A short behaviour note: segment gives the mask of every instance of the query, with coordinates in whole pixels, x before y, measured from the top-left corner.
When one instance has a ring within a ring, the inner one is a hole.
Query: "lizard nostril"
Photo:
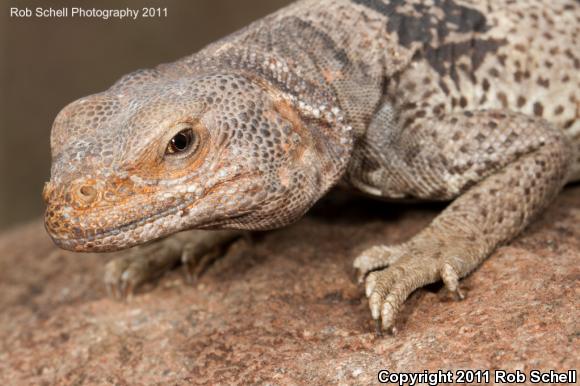
[[[87,185],[82,185],[78,190],[79,196],[81,199],[87,203],[93,202],[97,197],[97,191],[93,186]]]
[[[79,178],[79,179],[72,181],[68,187],[66,192],[63,192],[65,201],[78,209],[85,209],[101,199],[101,187],[102,183],[95,179],[89,178]]]

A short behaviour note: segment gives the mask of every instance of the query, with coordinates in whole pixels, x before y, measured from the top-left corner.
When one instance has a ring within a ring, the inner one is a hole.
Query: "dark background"
[[[163,62],[170,62],[194,52],[211,42],[234,31],[290,2],[286,0],[153,0],[139,1],[117,0],[65,1],[53,0],[0,0],[0,229],[40,216],[43,211],[41,192],[44,181],[49,180],[50,164],[49,133],[52,123],[59,110],[74,99],[106,89],[119,77],[138,68],[152,67]],[[168,7],[168,18],[108,20],[73,18],[9,18],[9,10],[13,6],[21,8],[77,6],[102,9],[115,8]]]

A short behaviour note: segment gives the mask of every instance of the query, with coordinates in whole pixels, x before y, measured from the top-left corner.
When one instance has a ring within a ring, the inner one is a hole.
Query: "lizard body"
[[[423,231],[402,245],[372,247],[354,261],[365,281],[372,315],[385,329],[392,328],[397,311],[413,289],[441,279],[449,289],[460,294],[457,280],[470,272],[498,246],[514,237],[552,200],[566,182],[580,177],[580,98],[579,55],[580,7],[576,1],[501,1],[303,0],[295,3],[179,61],[126,75],[107,91],[83,98],[67,106],[54,121],[51,142],[54,164],[44,194],[47,203],[46,228],[58,246],[79,251],[104,251],[125,248],[189,229],[270,229],[286,225],[300,218],[331,187],[339,184],[376,197],[395,199],[406,198],[454,201]],[[127,267],[127,262],[110,274],[113,282]],[[170,248],[173,261],[180,253],[180,243]],[[192,249],[185,245],[183,255],[192,256]]]

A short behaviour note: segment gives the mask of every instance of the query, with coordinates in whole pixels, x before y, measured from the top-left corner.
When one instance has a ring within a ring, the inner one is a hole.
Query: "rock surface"
[[[117,302],[108,297],[101,280],[106,256],[93,254],[79,255],[54,248],[39,221],[4,233],[0,238],[0,379],[3,384],[211,384],[252,383],[283,384],[375,384],[378,370],[405,371],[472,369],[566,370],[580,367],[579,353],[580,207],[580,185],[569,187],[545,213],[510,245],[499,248],[477,271],[462,282],[469,295],[462,303],[449,300],[440,284],[414,292],[398,318],[398,336],[375,337],[362,289],[354,283],[351,267],[352,259],[363,249],[377,243],[397,243],[413,235],[435,216],[443,205],[404,205],[353,199],[329,199],[296,225],[260,235],[251,249],[235,248],[214,264],[194,286],[184,285],[181,272],[174,271],[161,278],[155,287],[145,288],[129,302]]]

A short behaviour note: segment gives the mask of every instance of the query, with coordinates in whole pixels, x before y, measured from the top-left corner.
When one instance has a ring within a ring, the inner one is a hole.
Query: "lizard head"
[[[295,103],[262,81],[236,73],[185,78],[160,76],[159,70],[143,70],[124,77],[107,91],[80,99],[65,107],[56,118],[51,135],[52,168],[50,180],[42,193],[46,202],[45,227],[56,244],[66,249],[81,251],[109,251],[129,247],[191,228],[210,229],[228,228],[243,229],[268,229],[284,225],[298,219],[338,179],[345,167],[352,142],[348,128],[340,131],[329,123],[337,113],[327,114],[325,119],[301,114]]]

